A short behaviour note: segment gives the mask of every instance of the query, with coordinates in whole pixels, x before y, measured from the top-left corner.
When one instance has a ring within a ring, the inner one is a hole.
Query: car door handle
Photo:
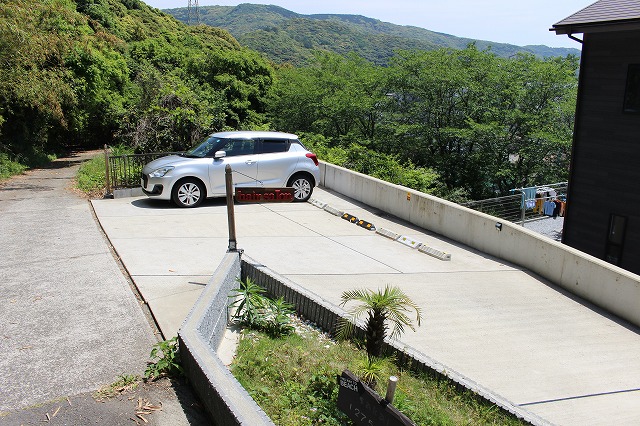
[[[247,160],[246,159],[245,164],[250,165],[256,162],[257,161],[253,160],[249,159],[251,160]]]

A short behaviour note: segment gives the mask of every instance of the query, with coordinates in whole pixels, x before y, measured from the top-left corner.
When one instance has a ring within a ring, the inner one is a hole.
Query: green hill
[[[272,80],[273,67],[260,53],[244,48],[225,30],[204,25],[188,26],[139,0],[2,0],[0,4],[0,141],[0,155],[12,159],[32,158],[71,146],[97,146],[126,143],[144,150],[180,150],[190,146],[204,134],[226,128],[250,127],[263,124],[264,98]]]
[[[545,46],[518,46],[481,40],[468,39],[431,31],[418,27],[397,25],[359,15],[324,14],[302,15],[277,6],[269,5],[242,4],[237,6],[204,6],[199,8],[200,22],[215,27],[226,29],[242,44],[250,48],[261,52],[276,63],[302,64],[312,56],[314,50],[320,49],[342,54],[353,52],[377,64],[384,65],[395,51],[406,49],[431,50],[442,47],[462,49],[474,42],[480,51],[489,48],[498,56],[507,57],[520,52],[531,53],[540,57],[575,55],[580,55],[580,50],[569,48],[552,48]],[[183,22],[188,22],[187,8],[164,10]]]

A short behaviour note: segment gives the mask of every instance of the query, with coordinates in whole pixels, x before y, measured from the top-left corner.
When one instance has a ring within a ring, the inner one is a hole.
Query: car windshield
[[[209,156],[212,156],[225,145],[225,139],[220,138],[212,136],[208,136],[204,141],[190,150],[185,153],[185,156],[189,157],[202,158]]]

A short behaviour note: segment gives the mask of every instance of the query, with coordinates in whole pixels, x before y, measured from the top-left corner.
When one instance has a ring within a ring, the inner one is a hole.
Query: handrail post
[[[105,180],[106,188],[105,197],[111,193],[110,174],[109,156],[107,143],[104,145],[105,167]]]
[[[525,225],[525,219],[526,203],[528,200],[526,199],[526,195],[524,190],[525,189],[521,190],[522,195],[521,210],[521,226],[524,227]]]

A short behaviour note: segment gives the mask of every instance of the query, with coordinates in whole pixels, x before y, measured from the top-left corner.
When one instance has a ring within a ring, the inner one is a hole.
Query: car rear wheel
[[[195,207],[201,204],[206,195],[204,185],[196,179],[188,178],[177,182],[172,191],[172,199],[177,206],[186,208]]]
[[[304,174],[296,174],[289,180],[288,187],[292,187],[294,190],[294,201],[302,202],[307,201],[310,197],[312,193],[314,185],[312,179],[308,175]]]

